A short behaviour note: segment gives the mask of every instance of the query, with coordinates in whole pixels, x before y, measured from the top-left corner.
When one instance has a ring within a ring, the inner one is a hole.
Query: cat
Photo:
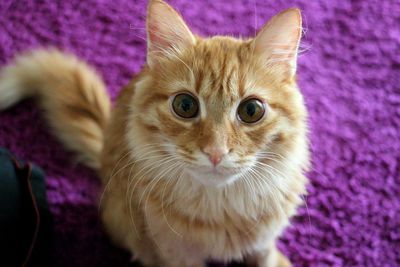
[[[309,165],[309,153],[307,133],[307,113],[302,96],[295,79],[297,55],[302,32],[300,11],[293,7],[274,16],[251,40],[220,36],[203,38],[192,33],[178,12],[162,0],[151,0],[148,6],[147,23],[147,64],[121,92],[113,109],[100,76],[89,66],[74,56],[52,49],[43,49],[20,55],[0,72],[0,109],[8,108],[24,98],[31,96],[36,97],[47,118],[51,130],[68,149],[75,152],[83,163],[99,172],[104,188],[100,202],[101,216],[106,230],[115,244],[130,251],[134,259],[147,267],[203,267],[208,259],[226,262],[234,260],[241,261],[248,266],[266,267],[291,266],[290,262],[277,248],[275,243],[300,204],[307,180],[304,174]]]

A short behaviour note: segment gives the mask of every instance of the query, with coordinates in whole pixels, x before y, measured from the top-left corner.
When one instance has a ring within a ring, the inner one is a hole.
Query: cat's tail
[[[18,56],[13,63],[0,70],[0,110],[5,109],[28,97],[35,97],[38,101],[39,106],[44,110],[45,116],[53,132],[66,148],[78,154],[78,160],[95,169],[99,168],[99,160],[104,140],[104,129],[110,116],[110,99],[106,92],[105,84],[93,68],[71,55],[53,49],[51,50],[38,50]]]

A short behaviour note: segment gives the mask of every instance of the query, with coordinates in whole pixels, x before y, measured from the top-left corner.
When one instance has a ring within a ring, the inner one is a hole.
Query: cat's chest
[[[205,258],[209,258],[222,261],[226,259],[236,259],[240,260],[243,256],[255,250],[264,248],[280,233],[282,223],[276,218],[267,213],[261,213],[256,217],[251,219],[236,213],[228,210],[223,211],[217,219],[204,217],[204,213],[201,217],[196,217],[197,214],[210,207],[201,207],[201,205],[194,209],[184,211],[175,209],[177,207],[165,207],[155,198],[149,200],[145,211],[148,224],[153,236],[159,236],[164,239],[168,239],[172,242],[183,243],[185,247],[190,247],[194,250],[202,254]],[[209,210],[210,217],[214,211]],[[191,203],[187,203],[189,208]]]

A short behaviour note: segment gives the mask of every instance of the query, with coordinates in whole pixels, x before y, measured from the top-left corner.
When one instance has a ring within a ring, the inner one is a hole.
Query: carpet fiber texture
[[[184,0],[169,0],[179,10],[195,32],[205,36],[219,34],[238,36],[251,36],[271,16],[285,8],[296,6],[302,9],[304,17],[304,36],[298,70],[298,79],[310,113],[310,131],[313,167],[308,176],[311,182],[308,187],[309,195],[305,198],[308,208],[303,206],[279,242],[279,246],[291,259],[295,266],[400,266],[400,29],[400,2],[396,0],[374,1],[310,0],[206,0],[202,1]],[[16,53],[37,47],[54,46],[71,51],[97,68],[104,78],[113,98],[145,62],[145,0],[34,1],[1,0],[0,5],[0,66],[9,62]],[[66,152],[48,131],[40,112],[31,100],[0,113],[0,146],[4,146],[19,157],[36,163],[46,171],[48,195],[55,222],[55,245],[53,254],[55,265],[60,267],[113,266],[128,266],[129,255],[113,246],[103,231],[99,220],[97,200],[101,189],[95,174],[84,167],[74,163],[72,155]]]

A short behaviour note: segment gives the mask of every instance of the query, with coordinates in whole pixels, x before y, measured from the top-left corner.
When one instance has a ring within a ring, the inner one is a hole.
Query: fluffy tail
[[[110,116],[110,99],[106,92],[104,83],[97,73],[89,66],[72,55],[68,55],[56,50],[40,50],[18,56],[14,62],[0,71],[0,110],[8,108],[24,98],[31,97],[36,97],[40,106],[44,111],[46,118],[53,132],[66,148],[78,154],[78,160],[95,169],[99,168],[99,156],[103,146],[104,130]]]

